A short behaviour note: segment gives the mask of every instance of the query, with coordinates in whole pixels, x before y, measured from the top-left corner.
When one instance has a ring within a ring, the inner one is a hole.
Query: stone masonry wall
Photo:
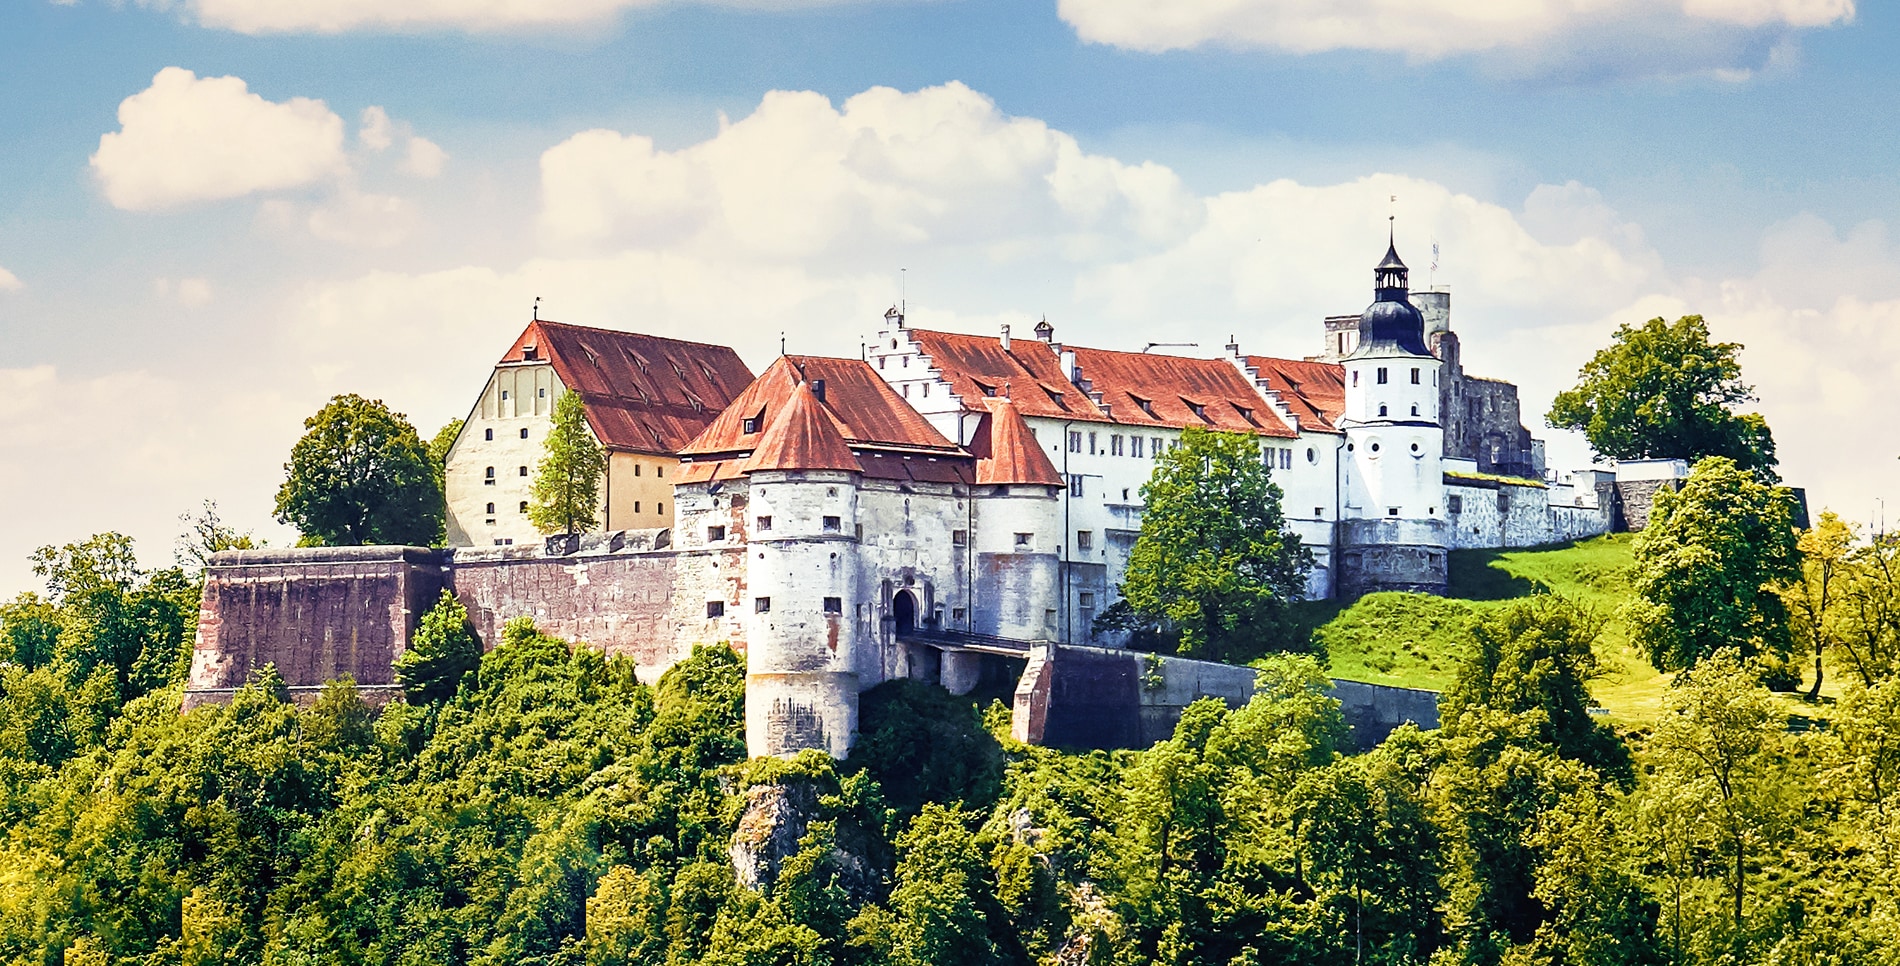
[[[232,551],[213,555],[208,570],[184,708],[223,699],[265,665],[274,663],[295,694],[318,689],[329,680],[348,673],[373,700],[394,689],[392,662],[407,645],[419,619],[441,593],[443,569],[439,552],[428,549],[395,547],[356,547],[277,551]]]

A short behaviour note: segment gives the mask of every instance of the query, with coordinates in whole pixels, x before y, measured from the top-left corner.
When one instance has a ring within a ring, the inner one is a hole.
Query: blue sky
[[[1386,215],[1397,210],[1401,250],[1423,271],[1435,238],[1470,367],[1523,384],[1529,425],[1619,322],[1701,311],[1721,337],[1740,341],[1791,480],[1852,518],[1866,520],[1894,486],[1900,435],[1886,418],[1900,340],[1900,258],[1886,229],[1899,215],[1894,9],[1841,0],[1645,0],[1500,6],[1488,0],[1239,0],[864,0],[848,3],[442,0],[18,0],[0,11],[0,330],[1,498],[31,512],[0,528],[0,594],[31,587],[30,549],[112,528],[134,534],[150,564],[168,561],[178,515],[211,498],[235,522],[281,542],[268,506],[300,419],[338,391],[384,397],[428,432],[462,411],[539,294],[550,318],[731,343],[762,368],[783,332],[797,350],[849,353],[895,295],[904,268],[916,322],[982,331],[1047,315],[1070,342],[1128,347],[1163,333],[1216,349],[1232,333],[1253,352],[1315,352],[1320,315],[1360,308]],[[1554,438],[1560,462],[1588,459],[1580,442]]]

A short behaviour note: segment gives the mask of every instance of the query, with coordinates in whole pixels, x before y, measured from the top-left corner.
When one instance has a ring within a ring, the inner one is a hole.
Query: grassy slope
[[[1605,674],[1591,686],[1593,695],[1614,716],[1632,724],[1653,719],[1669,678],[1654,669],[1643,654],[1631,647],[1619,609],[1632,592],[1627,578],[1633,536],[1623,533],[1550,548],[1453,552],[1450,559],[1451,600],[1404,594],[1372,594],[1344,610],[1331,601],[1305,605],[1304,617],[1327,647],[1334,676],[1344,679],[1439,690],[1451,683],[1460,649],[1464,646],[1463,625],[1473,617],[1508,600],[1545,590],[1563,595],[1593,609],[1606,622],[1597,649]],[[1784,698],[1792,715],[1808,715],[1814,711],[1792,697]],[[1829,703],[1839,676],[1830,671],[1822,702]]]

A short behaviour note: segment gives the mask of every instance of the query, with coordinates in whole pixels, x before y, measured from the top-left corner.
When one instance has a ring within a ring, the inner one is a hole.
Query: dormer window
[[[538,357],[538,350],[536,346],[530,345],[522,347],[522,357],[524,361],[536,361]]]
[[[1155,417],[1151,400],[1129,393],[1130,397],[1142,412],[1151,418]]]
[[[752,416],[743,418],[742,423],[742,431],[746,434],[754,434],[760,431],[764,414],[764,410],[762,409]]]
[[[997,387],[978,381],[974,381],[974,383],[981,393],[986,397],[995,397],[997,389]]]
[[[626,352],[628,357],[643,374],[647,372],[648,366],[647,361],[629,348]]]

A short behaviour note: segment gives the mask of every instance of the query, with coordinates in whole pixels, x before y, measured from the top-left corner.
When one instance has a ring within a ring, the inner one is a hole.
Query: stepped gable
[[[1345,378],[1343,366],[1332,363],[1248,355],[1244,363],[1267,381],[1266,390],[1279,392],[1281,399],[1299,420],[1301,427],[1329,432],[1339,432],[1337,424],[1345,409]]]
[[[729,479],[758,468],[750,458],[762,448],[800,394],[811,396],[807,415],[797,417],[804,427],[786,426],[788,452],[798,452],[796,437],[826,435],[808,424],[823,420],[856,460],[858,470],[868,477],[926,482],[974,482],[974,460],[966,450],[947,439],[891,389],[866,362],[858,359],[787,355],[772,364],[681,451],[683,483]]]
[[[1196,427],[1280,438],[1298,438],[1298,433],[1281,418],[1230,360],[1197,358],[1072,347],[1081,378],[1117,423],[1138,426]]]
[[[671,456],[706,429],[754,378],[751,372],[730,347],[538,320],[531,322],[501,360],[501,365],[548,362],[567,389],[581,393],[589,425],[608,450]]]
[[[1029,484],[1062,487],[1063,479],[1046,453],[1041,449],[1020,413],[1008,397],[979,399],[986,412],[980,422],[970,449],[977,458],[977,483],[989,485]]]
[[[1059,354],[1049,343],[1034,339],[1017,339],[1005,350],[997,337],[916,329],[907,329],[919,349],[972,411],[981,411],[972,401],[1008,394],[1022,415],[1068,420],[1102,422],[1112,421],[1083,393],[1077,389],[1063,371]]]
[[[793,389],[788,402],[773,419],[749,457],[739,465],[739,472],[746,473],[763,470],[836,470],[861,472],[862,468],[814,393],[809,382],[801,382]]]

